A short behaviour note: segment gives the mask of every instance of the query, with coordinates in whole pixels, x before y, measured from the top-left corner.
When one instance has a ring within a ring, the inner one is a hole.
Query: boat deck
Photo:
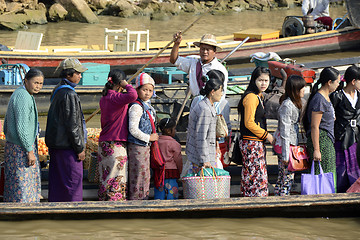
[[[296,196],[278,197],[240,198],[198,200],[187,200],[165,201],[158,200],[114,202],[92,202],[38,203],[0,203],[0,220],[61,219],[105,219],[115,218],[119,219],[140,218],[236,218],[263,217],[289,217],[293,218],[306,217],[359,217],[360,211],[360,193],[354,193],[350,194],[301,195]]]

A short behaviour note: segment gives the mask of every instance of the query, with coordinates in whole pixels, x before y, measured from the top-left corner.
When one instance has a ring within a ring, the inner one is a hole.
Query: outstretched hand
[[[178,43],[179,44],[182,40],[182,38],[181,31],[178,32],[173,35],[174,43]]]

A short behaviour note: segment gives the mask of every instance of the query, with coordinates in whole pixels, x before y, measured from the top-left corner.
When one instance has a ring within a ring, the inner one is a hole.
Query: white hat
[[[146,73],[141,73],[141,74],[137,76],[135,83],[136,88],[140,87],[141,86],[146,84],[150,84],[154,86],[155,88],[155,82],[151,76]]]

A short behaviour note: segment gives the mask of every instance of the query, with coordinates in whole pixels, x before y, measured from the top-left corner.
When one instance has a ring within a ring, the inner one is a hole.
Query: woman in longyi
[[[137,96],[136,90],[129,84],[125,80],[126,76],[124,72],[118,69],[115,69],[110,71],[108,78],[102,93],[102,98],[100,99],[101,117],[101,126],[102,130],[99,138],[98,165],[99,177],[99,188],[98,195],[100,200],[107,201],[115,201],[126,200],[128,168],[127,146],[128,128],[128,116],[127,112],[128,108],[128,104],[136,100]],[[126,89],[126,93],[119,92],[121,88]]]
[[[184,176],[188,174],[197,174],[202,167],[208,168],[213,167],[222,168],[221,162],[216,160],[216,111],[214,105],[215,102],[219,102],[223,94],[223,83],[219,73],[216,77],[209,77],[204,87],[200,90],[200,94],[205,96],[190,112],[187,136],[186,153],[188,160],[184,165],[181,176]],[[211,71],[207,74],[211,76]],[[211,70],[215,72],[219,70]]]
[[[9,102],[4,122],[4,131],[6,138],[6,143],[4,152],[5,162],[5,171],[4,202],[40,202],[41,186],[39,162],[37,148],[37,136],[39,131],[38,118],[38,114],[35,100],[33,95],[38,93],[42,89],[44,78],[43,73],[39,70],[32,68],[25,76],[24,85],[16,89],[12,95]]]

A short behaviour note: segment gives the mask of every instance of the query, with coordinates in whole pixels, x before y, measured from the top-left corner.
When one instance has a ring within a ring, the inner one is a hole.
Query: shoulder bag
[[[235,163],[238,165],[242,165],[243,163],[242,159],[242,155],[240,147],[240,134],[241,133],[237,132],[233,135],[235,136],[232,138],[230,147],[229,152],[229,156],[230,162],[234,162]],[[240,119],[238,114],[238,124]]]
[[[228,129],[227,124],[223,115],[221,114],[217,114],[216,131],[216,136],[217,138],[226,137],[228,136]]]
[[[290,154],[288,168],[289,171],[302,171],[308,169],[310,166],[309,160],[309,156],[307,152],[306,147],[305,145],[301,145],[297,146],[290,145]]]
[[[155,141],[151,143],[150,150],[150,166],[154,171],[154,184],[156,188],[159,188],[164,186],[165,174],[165,161],[161,153],[158,141]],[[156,129],[154,121],[149,111],[147,109],[146,112],[148,114],[151,124],[153,133],[156,133]],[[135,102],[139,104],[143,107],[143,105],[138,101]]]

